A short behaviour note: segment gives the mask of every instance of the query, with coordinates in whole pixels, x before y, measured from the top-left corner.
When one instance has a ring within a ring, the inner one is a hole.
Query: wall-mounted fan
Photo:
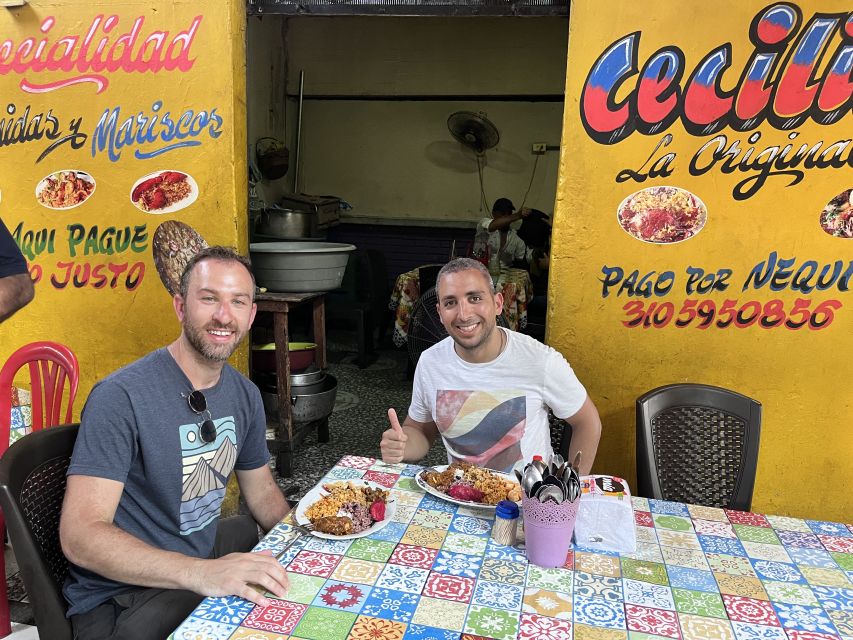
[[[497,127],[482,113],[476,113],[468,111],[459,111],[450,115],[447,121],[448,129],[456,140],[472,149],[480,156],[487,150],[495,146],[499,141],[500,137]]]

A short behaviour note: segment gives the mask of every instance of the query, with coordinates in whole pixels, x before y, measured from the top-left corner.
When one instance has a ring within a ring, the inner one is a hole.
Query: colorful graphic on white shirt
[[[526,399],[524,394],[517,390],[477,391],[437,390],[436,395],[435,423],[444,439],[448,452],[453,459],[461,460],[480,466],[508,472],[516,461],[522,458],[521,443],[526,424]]]
[[[214,420],[216,427],[216,437],[213,443],[205,443],[200,435],[200,425],[193,423],[180,426],[183,468],[180,513],[180,535],[187,535],[203,528],[216,519],[225,496],[227,480],[236,463],[237,449],[236,425],[233,416]]]

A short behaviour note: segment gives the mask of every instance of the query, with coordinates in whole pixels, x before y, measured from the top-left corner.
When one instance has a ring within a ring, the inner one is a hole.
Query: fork
[[[313,524],[309,523],[306,525],[301,525],[294,522],[289,524],[290,526],[301,534],[295,537],[286,544],[275,556],[275,560],[280,560],[291,546],[304,535],[311,535],[315,529],[314,528]]]

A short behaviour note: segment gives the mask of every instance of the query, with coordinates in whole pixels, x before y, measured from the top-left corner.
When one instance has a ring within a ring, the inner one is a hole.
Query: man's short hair
[[[436,279],[436,291],[437,293],[441,279],[447,275],[467,270],[477,270],[483,275],[489,286],[489,290],[493,295],[495,291],[494,283],[491,275],[486,267],[480,261],[465,257],[459,257],[445,264],[440,270]]]
[[[252,289],[252,299],[254,300],[255,279],[252,269],[250,260],[231,247],[219,246],[211,246],[203,249],[194,255],[187,263],[180,279],[180,294],[183,298],[187,298],[190,277],[193,270],[197,264],[205,260],[209,259],[227,262],[236,262],[244,266],[251,276],[253,288]]]
[[[492,210],[492,214],[508,215],[512,214],[515,208],[511,200],[507,198],[499,198],[494,202]]]

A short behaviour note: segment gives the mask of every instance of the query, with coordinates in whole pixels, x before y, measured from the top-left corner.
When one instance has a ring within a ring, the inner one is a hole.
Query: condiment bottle
[[[497,504],[495,512],[495,522],[492,531],[492,539],[498,544],[508,546],[516,545],[517,529],[519,514],[519,509],[517,504],[509,500],[502,500]]]

